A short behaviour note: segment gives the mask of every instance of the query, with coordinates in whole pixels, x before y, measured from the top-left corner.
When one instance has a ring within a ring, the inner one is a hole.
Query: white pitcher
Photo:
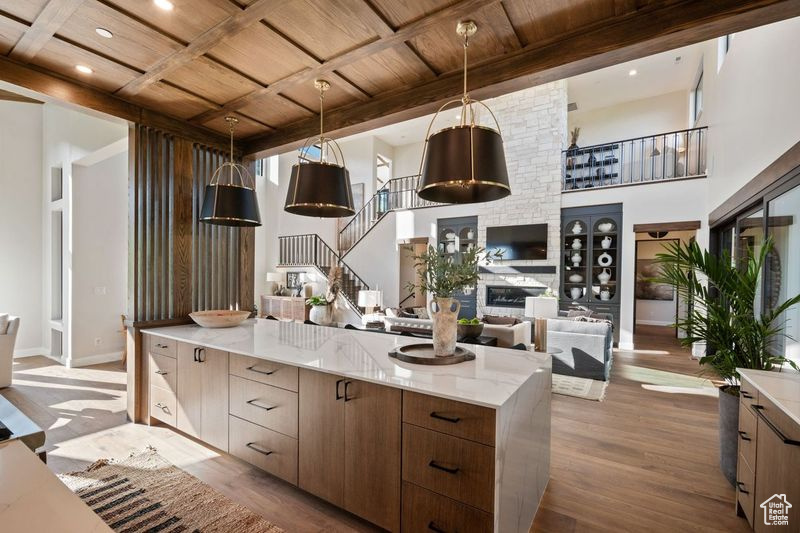
[[[612,243],[612,238],[609,236],[607,236],[602,239],[601,244],[601,248],[604,249],[608,249],[611,247]]]

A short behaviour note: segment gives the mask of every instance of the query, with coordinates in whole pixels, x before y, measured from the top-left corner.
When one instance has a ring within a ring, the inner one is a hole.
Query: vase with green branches
[[[720,428],[720,460],[723,471],[731,483],[735,483],[740,375],[737,368],[764,370],[782,370],[786,365],[798,370],[797,363],[777,352],[778,339],[785,336],[783,315],[791,307],[800,303],[800,293],[767,310],[757,310],[764,264],[773,250],[772,239],[767,239],[759,251],[750,250],[747,257],[735,264],[727,252],[719,256],[703,250],[695,241],[685,244],[677,241],[664,244],[665,251],[656,255],[656,261],[660,267],[660,275],[652,281],[672,286],[683,301],[693,303],[685,316],[677,318],[675,325],[687,334],[680,342],[687,347],[699,342],[706,344],[707,352],[700,360],[701,365],[709,365],[722,381],[719,398]]]

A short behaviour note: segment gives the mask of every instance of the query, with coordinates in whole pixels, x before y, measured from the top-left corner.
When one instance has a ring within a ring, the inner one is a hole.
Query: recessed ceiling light
[[[161,9],[166,11],[170,11],[174,9],[174,4],[168,0],[153,0],[155,5]]]
[[[631,69],[630,71],[629,69],[628,75],[632,77],[637,75],[638,73],[636,69]]]
[[[81,64],[75,66],[76,70],[84,74],[92,74],[93,70],[89,67]]]
[[[99,27],[94,31],[100,36],[109,39],[113,37],[113,36],[112,32],[104,28],[100,27]]]

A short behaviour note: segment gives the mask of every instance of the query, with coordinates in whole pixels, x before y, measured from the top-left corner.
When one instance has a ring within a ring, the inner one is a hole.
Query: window
[[[718,45],[717,68],[718,73],[721,69],[723,64],[730,49],[734,35],[735,34],[728,34],[718,38]]]
[[[701,72],[698,80],[696,84],[692,93],[693,122],[696,124],[702,112],[703,102],[703,73]]]

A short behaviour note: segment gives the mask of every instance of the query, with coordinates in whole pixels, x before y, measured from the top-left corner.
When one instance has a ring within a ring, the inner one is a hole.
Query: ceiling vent
[[[574,111],[578,109],[577,103],[575,102],[570,102],[569,104],[568,102],[567,111],[569,112]]]

